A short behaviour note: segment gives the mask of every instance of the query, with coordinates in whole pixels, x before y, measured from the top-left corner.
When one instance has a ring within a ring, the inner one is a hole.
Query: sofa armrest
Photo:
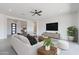
[[[35,47],[36,48],[37,47],[38,48],[44,45],[42,44],[45,42],[41,41],[43,42],[39,42],[36,44],[32,46]]]
[[[39,47],[40,48],[42,45],[43,47],[43,41],[41,42],[39,42],[31,47],[34,49],[32,49],[32,53],[36,55],[37,55],[37,51]]]

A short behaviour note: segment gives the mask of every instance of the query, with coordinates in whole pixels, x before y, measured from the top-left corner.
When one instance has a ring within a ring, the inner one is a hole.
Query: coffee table
[[[40,55],[57,55],[57,49],[58,48],[54,47],[51,46],[50,50],[47,51],[47,49],[46,51],[44,46],[43,46],[39,48],[38,47],[37,54]]]

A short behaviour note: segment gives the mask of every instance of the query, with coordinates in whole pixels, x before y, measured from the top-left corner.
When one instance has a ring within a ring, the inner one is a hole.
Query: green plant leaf
[[[54,45],[52,40],[50,39],[52,38],[48,38],[44,39],[44,44],[42,45],[47,46],[53,46]]]

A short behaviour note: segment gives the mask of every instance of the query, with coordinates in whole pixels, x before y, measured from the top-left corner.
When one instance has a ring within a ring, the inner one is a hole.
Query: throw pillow
[[[31,37],[28,33],[27,37],[31,45],[33,45],[37,43],[37,41],[32,35]]]

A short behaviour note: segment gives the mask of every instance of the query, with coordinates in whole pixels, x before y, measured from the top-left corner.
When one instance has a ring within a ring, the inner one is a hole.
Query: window
[[[16,24],[15,23],[11,23],[11,34],[13,34],[11,35],[16,34]]]

